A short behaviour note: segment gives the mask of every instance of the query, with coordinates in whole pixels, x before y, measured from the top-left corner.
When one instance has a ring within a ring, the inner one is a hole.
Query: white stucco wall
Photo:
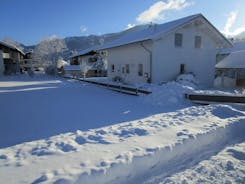
[[[110,79],[112,79],[117,76],[123,78],[124,82],[131,84],[142,83],[146,83],[148,78],[144,75],[148,73],[148,77],[150,77],[150,56],[148,52],[142,47],[140,43],[136,43],[128,45],[127,45],[110,49],[107,50],[108,54],[107,59],[108,65],[107,74]],[[138,73],[138,66],[139,64],[143,64],[143,76],[139,76]],[[148,48],[151,48],[152,46],[151,42],[148,41],[143,44]],[[130,68],[130,74],[126,73],[126,64],[129,64]],[[112,64],[114,64],[115,68],[114,72],[112,72],[111,67]],[[125,73],[122,73],[122,68],[124,67],[125,69]]]
[[[0,52],[0,76],[3,75],[4,71],[3,57],[3,53],[1,49]]]
[[[201,84],[209,86],[213,86],[215,68],[216,52],[216,43],[205,32],[193,25],[180,29],[158,40],[154,41],[153,47],[153,51],[152,82],[154,83],[165,82],[173,80],[177,77],[180,72],[180,65],[185,63],[185,71],[194,73],[199,80]],[[175,33],[183,33],[183,38],[182,47],[175,47]],[[202,42],[202,48],[195,48],[195,36],[201,36]]]

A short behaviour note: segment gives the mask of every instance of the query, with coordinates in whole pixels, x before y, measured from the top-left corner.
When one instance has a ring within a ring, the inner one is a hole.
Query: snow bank
[[[3,129],[1,134],[5,139],[1,138],[1,142],[10,139],[16,129],[25,131],[21,138],[30,131],[43,136],[40,140],[25,142],[18,145],[0,149],[0,174],[1,182],[10,184],[21,183],[53,183],[57,184],[62,183],[143,183],[144,181],[156,183],[163,182],[166,177],[188,169],[218,152],[228,145],[244,141],[245,121],[245,106],[217,105],[193,106],[183,98],[183,93],[195,90],[195,85],[187,84],[185,80],[159,85],[150,85],[153,91],[151,95],[137,97],[125,95],[82,83],[78,82],[65,82],[61,80],[38,81],[29,79],[25,81],[1,82],[2,102],[8,101],[10,105],[5,103],[4,108],[10,109],[15,104],[15,117],[2,115],[6,124],[12,126],[11,117],[16,121],[14,128],[4,134]],[[25,90],[34,87],[53,87],[57,89],[47,91],[39,90],[26,92],[20,91],[10,93],[10,91]],[[25,125],[21,115],[31,107],[32,113],[36,113],[34,117],[27,118],[25,113],[23,119],[29,122]],[[42,103],[47,100],[48,108],[37,108],[32,102]],[[64,128],[53,136],[47,136],[49,131],[57,131],[58,128]],[[34,124],[33,129],[29,128]],[[3,108],[1,112],[5,112]]]
[[[189,74],[183,74],[178,77],[176,81],[170,82],[163,84],[159,85],[155,85],[153,84],[147,87],[147,90],[152,91],[152,94],[145,96],[142,97],[142,101],[146,103],[147,104],[149,104],[157,106],[164,106],[167,108],[177,108],[185,106],[190,104],[184,97],[185,92],[186,93],[191,93],[198,88],[197,86],[198,82],[193,75]]]
[[[198,106],[190,107],[174,112],[154,115],[147,118],[96,129],[88,131],[78,131],[60,135],[37,141],[22,144],[0,150],[0,176],[2,181],[10,183],[37,183],[41,182],[52,183],[121,183],[141,183],[147,179],[157,176],[163,172],[165,176],[174,172],[192,160],[201,161],[210,150],[219,150],[232,141],[235,141],[244,136],[245,126],[244,127],[245,113],[237,108],[226,105],[213,105],[211,106]]]

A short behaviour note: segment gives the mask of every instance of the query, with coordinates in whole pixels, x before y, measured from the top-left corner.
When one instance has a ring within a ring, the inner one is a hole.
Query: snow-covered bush
[[[152,91],[152,94],[145,96],[144,95],[142,100],[146,103],[153,105],[161,106],[165,106],[168,108],[174,108],[187,105],[189,102],[184,98],[184,94],[190,93],[194,93],[192,92],[197,89],[198,80],[197,80],[193,74],[183,74],[179,76],[178,76],[176,81],[169,82],[164,84],[157,85],[153,84],[149,87],[148,88],[149,91]]]
[[[45,73],[48,75],[56,75],[57,71],[56,67],[54,65],[50,65],[45,68]]]
[[[57,62],[57,68],[60,69],[63,67],[61,66],[69,65],[67,61],[66,63],[65,59],[64,61],[63,58],[59,58]]]
[[[186,93],[192,93],[195,89],[195,85],[188,85],[173,81],[174,82],[169,82],[165,84],[158,85],[154,85],[154,84],[149,87],[148,90],[152,92],[152,94],[145,96],[144,95],[142,99],[145,103],[158,106],[166,106],[167,108],[171,108],[171,107],[175,108],[179,106],[185,106],[188,102],[185,100],[184,95]]]

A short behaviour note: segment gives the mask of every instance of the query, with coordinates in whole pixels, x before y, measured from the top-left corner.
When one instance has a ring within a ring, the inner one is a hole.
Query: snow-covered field
[[[152,86],[148,87],[154,92],[150,95],[132,96],[118,93],[89,84],[45,76],[36,75],[33,79],[26,76],[10,77],[0,79],[0,100],[1,104],[0,111],[1,122],[0,127],[0,183],[57,183],[188,183],[243,183],[245,179],[245,123],[245,106],[232,105],[214,105],[200,106],[191,104],[182,97],[184,92],[194,92],[195,85],[185,82],[172,82],[159,86]]]

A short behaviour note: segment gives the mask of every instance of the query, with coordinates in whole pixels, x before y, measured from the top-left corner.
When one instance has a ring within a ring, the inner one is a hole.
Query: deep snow
[[[106,183],[175,183],[198,182],[207,176],[206,182],[216,182],[223,178],[222,183],[229,181],[240,181],[244,179],[244,156],[245,106],[218,105],[198,106],[190,103],[183,98],[183,92],[195,92],[196,86],[188,81],[171,82],[160,86],[152,85],[147,87],[153,91],[152,95],[130,96],[114,92],[103,88],[71,80],[66,80],[37,75],[33,79],[25,76],[2,78],[0,84],[1,118],[0,141],[0,178],[3,183]]]
[[[64,80],[59,78],[53,79],[46,76],[36,76],[32,79],[27,76],[21,76],[17,77],[3,78],[0,82],[0,93],[1,111],[0,113],[2,122],[0,126],[0,148],[14,145],[20,143],[45,138],[62,133],[71,132],[78,130],[88,130],[94,128],[101,127],[122,122],[134,120],[143,118],[153,114],[171,110],[167,108],[160,109],[156,107],[142,104],[141,99],[123,94],[118,93],[89,84],[70,80]],[[173,110],[180,108],[178,106]]]

